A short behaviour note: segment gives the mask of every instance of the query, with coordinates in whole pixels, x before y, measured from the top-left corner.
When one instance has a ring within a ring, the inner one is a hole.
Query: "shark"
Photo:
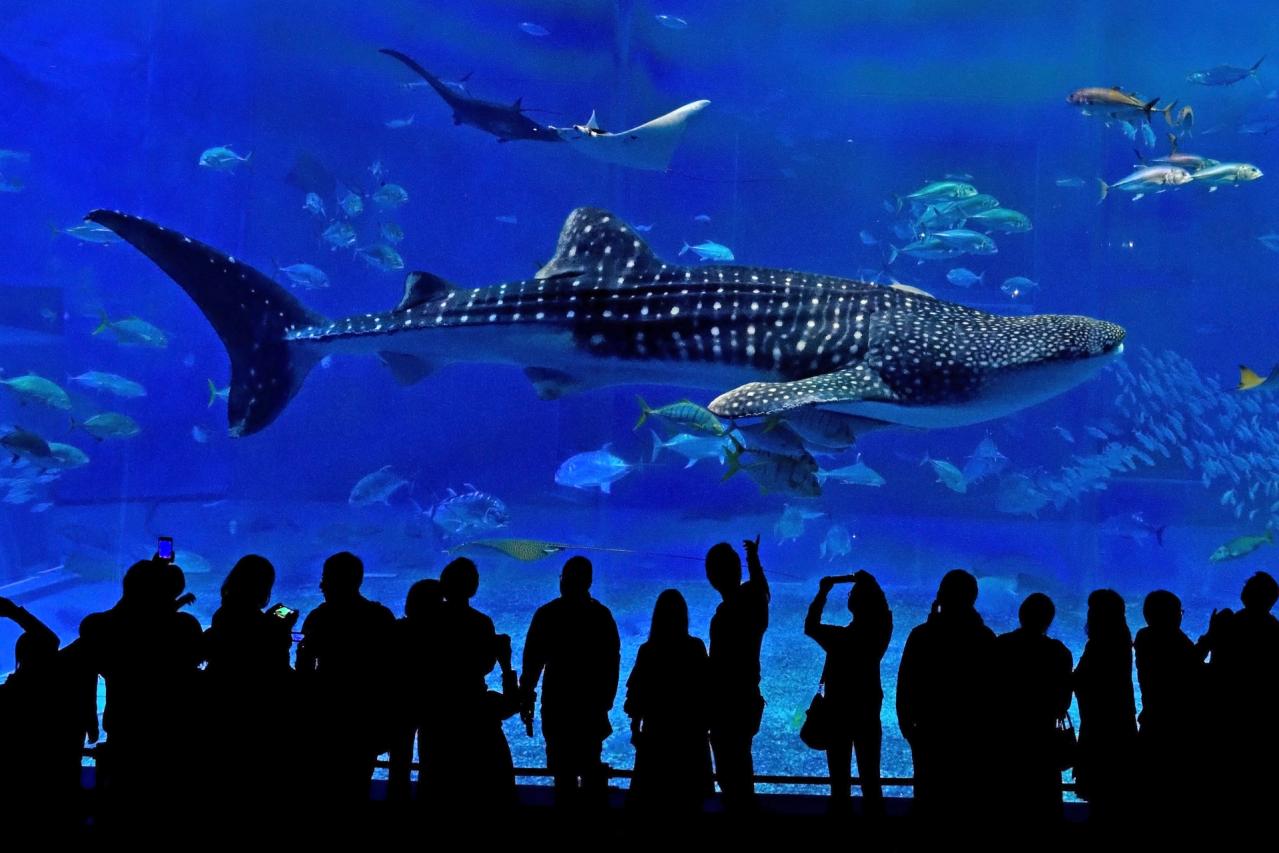
[[[842,413],[869,427],[946,428],[999,418],[1075,388],[1123,351],[1125,329],[1112,322],[1075,315],[1000,316],[935,298],[913,287],[876,285],[838,277],[772,268],[726,265],[689,267],[661,260],[635,229],[608,211],[584,206],[569,213],[552,256],[531,278],[475,287],[457,285],[427,271],[408,274],[400,303],[386,311],[331,319],[320,315],[255,267],[177,231],[120,211],[95,210],[86,218],[111,230],[148,257],[193,299],[223,343],[232,364],[227,419],[232,436],[257,434],[278,418],[315,364],[334,353],[379,357],[399,382],[410,385],[450,362],[519,365],[543,398],[600,387],[642,384],[705,390],[714,414],[731,420],[775,417],[804,407]]]
[[[469,125],[491,134],[500,142],[523,140],[559,143],[563,141],[559,133],[552,127],[538,123],[525,115],[522,106],[522,99],[516,99],[511,105],[484,100],[470,95],[463,90],[449,86],[404,53],[384,47],[379,52],[397,59],[424,79],[429,86],[452,108],[455,125]]]

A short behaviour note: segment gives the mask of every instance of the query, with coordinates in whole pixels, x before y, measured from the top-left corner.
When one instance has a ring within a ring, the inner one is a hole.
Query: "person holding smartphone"
[[[275,781],[271,774],[261,772],[261,764],[269,755],[274,766],[286,766],[293,749],[285,721],[294,698],[290,655],[293,629],[299,612],[280,604],[267,608],[275,578],[275,569],[268,559],[253,553],[238,560],[221,586],[221,603],[204,638],[207,666],[204,674],[205,706],[210,717],[207,729],[207,777],[211,783],[210,796],[220,804],[218,812],[230,820],[249,820],[281,805],[271,791]]]
[[[892,614],[882,589],[870,573],[860,569],[855,574],[820,578],[818,591],[807,612],[803,631],[823,648],[827,656],[822,675],[830,725],[827,753],[833,812],[850,806],[850,763],[855,748],[866,814],[878,815],[883,813],[883,793],[880,773],[882,734],[880,715],[882,703],[881,662],[890,642],[893,628]],[[853,618],[846,626],[827,625],[821,620],[830,590],[840,583],[851,583],[846,606]]]

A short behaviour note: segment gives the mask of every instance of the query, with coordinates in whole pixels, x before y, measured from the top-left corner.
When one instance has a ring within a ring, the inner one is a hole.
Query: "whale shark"
[[[454,125],[469,125],[494,135],[500,143],[515,140],[525,140],[561,143],[561,138],[555,129],[538,123],[524,115],[520,98],[509,105],[479,99],[446,84],[407,55],[392,49],[384,48],[379,51],[400,61],[424,79],[427,83],[453,110]]]
[[[389,310],[329,320],[308,308],[291,293],[247,263],[170,228],[119,211],[95,210],[86,219],[109,228],[144,254],[181,286],[210,322],[231,358],[228,428],[234,437],[257,433],[280,416],[313,365],[335,352],[378,356],[402,384],[419,381],[439,366],[462,361],[522,366],[542,397],[608,386],[642,384],[706,390],[711,412],[729,419],[779,416],[804,406],[855,416],[868,425],[942,428],[995,419],[1058,395],[1084,382],[1123,350],[1125,330],[1112,322],[1074,315],[1000,316],[941,300],[901,284],[887,287],[826,275],[748,266],[687,267],[661,260],[631,226],[601,208],[581,207],[567,217],[552,258],[531,278],[472,288],[458,285],[425,271],[408,275],[400,302]]]

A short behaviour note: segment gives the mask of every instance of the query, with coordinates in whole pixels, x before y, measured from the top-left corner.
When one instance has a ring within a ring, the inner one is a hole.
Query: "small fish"
[[[308,289],[317,289],[330,287],[330,280],[326,273],[311,264],[301,263],[296,263],[284,267],[276,266],[277,273],[282,273],[289,281],[292,286]]]
[[[112,321],[105,311],[100,311],[100,323],[91,334],[96,335],[108,330],[113,333],[118,343],[123,346],[138,346],[154,348],[167,348],[168,339],[165,333],[152,324],[135,316]]]
[[[788,504],[784,504],[782,515],[775,524],[774,531],[778,538],[778,545],[800,538],[803,534],[806,522],[824,516],[824,512],[809,510]]]
[[[636,396],[642,413],[633,429],[639,429],[650,416],[657,416],[686,432],[697,431],[720,437],[727,433],[727,429],[719,419],[707,409],[687,399],[654,408],[650,407],[643,398]]]
[[[920,260],[939,260],[952,258],[965,254],[965,250],[962,247],[947,243],[932,236],[929,236],[903,246],[900,250],[893,249],[898,252]]]
[[[78,468],[90,463],[90,458],[81,450],[73,445],[57,442],[48,442],[48,448],[54,462],[54,466],[63,470]]]
[[[870,231],[862,229],[859,233],[859,238],[864,246],[875,246],[880,242]]]
[[[1268,249],[1272,251],[1279,252],[1279,233],[1273,233],[1262,235],[1257,238],[1260,243]]]
[[[52,467],[56,461],[51,445],[38,435],[20,427],[15,427],[0,436],[0,447],[11,456],[14,463],[21,459],[42,467]]]
[[[331,245],[332,249],[347,248],[354,245],[357,239],[355,230],[350,223],[343,221],[334,221],[325,230],[320,237]]]
[[[230,386],[223,388],[219,388],[211,378],[207,380],[208,393],[208,398],[207,407],[211,407],[219,400],[225,403],[229,401]]]
[[[707,260],[715,262],[724,262],[736,260],[733,252],[726,246],[710,241],[706,241],[696,245],[691,245],[686,242],[677,254],[681,256],[690,251],[694,252],[701,260]]]
[[[1051,498],[1035,485],[1034,481],[1022,474],[1011,474],[1000,479],[995,505],[997,511],[1013,515],[1026,515],[1038,518],[1038,512],[1050,502]]]
[[[328,369],[332,364],[333,359],[331,355],[325,355],[319,362],[321,368]]]
[[[122,242],[122,238],[106,227],[95,223],[82,223],[62,230],[53,225],[52,230],[56,233],[65,234],[83,242],[106,245]]]
[[[338,202],[339,206],[348,218],[356,218],[363,212],[364,208],[363,199],[356,193],[348,189],[340,198]]]
[[[688,23],[685,19],[669,14],[656,14],[655,18],[659,24],[668,29],[675,30],[682,30],[688,28]]]
[[[206,429],[198,425],[193,425],[191,432],[193,440],[197,443],[201,444],[205,444],[209,441],[210,435]]]
[[[989,435],[982,439],[968,458],[962,471],[964,479],[966,485],[974,485],[989,477],[994,476],[1002,472],[1008,463],[1008,459],[998,448],[993,439]]]
[[[843,524],[833,524],[828,530],[820,547],[820,554],[821,558],[831,561],[847,556],[852,551],[852,540],[856,538]]]
[[[1142,136],[1144,144],[1148,148],[1154,148],[1156,144],[1156,140],[1154,132],[1150,124],[1147,123],[1142,125]]]
[[[656,462],[662,450],[667,450],[684,457],[687,461],[685,468],[691,468],[699,461],[711,459],[724,463],[727,451],[732,445],[726,437],[705,436],[681,432],[664,441],[655,431],[650,430],[652,437],[652,452],[651,461]]]
[[[705,224],[709,224],[712,220],[711,216],[707,214],[704,213],[693,216],[693,220],[696,222]]]
[[[611,485],[635,468],[611,452],[611,443],[607,443],[599,450],[576,454],[563,462],[557,470],[554,479],[557,484],[584,490],[598,488],[602,494],[611,494]]]
[[[1103,179],[1098,179],[1099,189],[1099,202],[1104,201],[1111,190],[1116,189],[1135,194],[1133,201],[1139,200],[1146,193],[1191,183],[1192,177],[1190,173],[1179,167],[1163,165],[1144,166],[1112,184],[1107,184]]]
[[[975,222],[977,227],[1005,233],[1023,233],[1032,230],[1033,226],[1029,217],[1024,214],[1014,210],[1003,208],[995,208],[973,214],[968,219],[970,227]]]
[[[46,512],[55,505],[51,502],[46,501],[31,505],[30,511],[34,513],[39,513]]]
[[[31,373],[9,379],[0,379],[0,385],[6,386],[24,405],[29,402],[37,403],[67,412],[71,409],[71,400],[65,390],[50,380]]]
[[[91,389],[103,391],[125,398],[136,398],[146,396],[146,390],[142,385],[117,374],[95,371],[88,371],[78,376],[71,377],[70,381]]]
[[[1231,540],[1218,548],[1210,555],[1209,560],[1214,563],[1246,556],[1264,545],[1274,544],[1273,530],[1267,529],[1263,535],[1253,536],[1241,536]]]
[[[413,125],[415,118],[415,114],[412,114],[406,118],[395,118],[385,121],[384,124],[388,129],[403,129]]]
[[[448,495],[427,510],[432,523],[448,536],[457,537],[484,532],[504,527],[509,523],[510,517],[505,503],[497,497],[479,490],[467,483],[464,491],[460,493],[450,489]]]
[[[394,271],[403,269],[405,265],[403,258],[394,248],[386,244],[375,244],[368,247],[358,249],[357,254],[373,267],[383,271]]]
[[[1213,166],[1202,168],[1192,174],[1191,179],[1196,182],[1205,184],[1210,186],[1210,192],[1215,191],[1218,186],[1229,185],[1236,185],[1257,180],[1263,176],[1263,172],[1253,164],[1245,163],[1219,163]]]
[[[1099,532],[1105,535],[1120,538],[1127,538],[1143,546],[1153,543],[1163,546],[1163,539],[1167,526],[1157,526],[1146,521],[1142,512],[1115,515],[1105,519],[1099,527]]]
[[[654,226],[653,224],[641,225],[643,224],[638,224],[633,226],[636,231],[640,233],[647,233],[651,232]]]
[[[1081,178],[1070,176],[1056,178],[1055,185],[1062,188],[1081,188],[1085,186],[1085,181]]]
[[[948,282],[955,286],[967,288],[984,283],[984,272],[981,274],[977,274],[966,268],[961,267],[951,269],[946,276]]]
[[[987,235],[968,229],[953,229],[935,232],[929,235],[931,239],[939,241],[945,245],[954,247],[970,254],[987,255],[995,254],[999,251],[994,241]]]
[[[1246,68],[1227,65],[1220,65],[1205,70],[1195,71],[1188,74],[1186,78],[1187,82],[1199,85],[1212,86],[1222,86],[1234,84],[1250,77],[1256,79],[1257,71],[1266,57],[1264,55],[1251,66]]]
[[[1275,366],[1264,378],[1243,364],[1239,365],[1240,375],[1239,383],[1236,387],[1236,391],[1248,391],[1267,386],[1267,391],[1279,386],[1279,381],[1274,381],[1279,375],[1279,365]]]
[[[886,482],[884,477],[864,463],[859,456],[854,464],[831,470],[819,470],[816,475],[819,482],[824,485],[828,480],[843,484],[873,487],[882,487]]]
[[[550,35],[550,31],[538,24],[526,21],[519,24],[518,28],[525,33],[531,36],[540,38],[545,37]]]
[[[1085,432],[1092,437],[1102,441],[1109,441],[1110,437],[1107,433],[1093,426],[1085,426]]]
[[[1062,439],[1068,443],[1074,443],[1075,441],[1074,437],[1070,430],[1060,425],[1053,426],[1053,428],[1059,435]]]
[[[806,453],[799,453],[792,455],[774,453],[766,450],[745,447],[733,437],[733,446],[725,453],[729,468],[722,479],[727,480],[740,471],[755,481],[763,494],[780,493],[808,497],[821,496],[821,486],[817,478],[818,466],[812,456]]]
[[[800,407],[765,420],[767,430],[774,430],[783,426],[794,432],[812,452],[839,453],[851,447],[857,441],[857,430],[866,428],[866,422],[854,416],[813,407]]]
[[[937,201],[961,199],[977,195],[977,189],[969,183],[957,181],[934,181],[909,194],[896,198],[896,209],[900,210],[904,203],[908,201]]]
[[[240,164],[249,162],[252,152],[242,157],[234,152],[229,146],[219,146],[207,149],[199,156],[198,165],[215,171],[234,172]]]
[[[1019,298],[1039,288],[1038,283],[1023,276],[1016,276],[1005,279],[1000,290],[1011,298]]]
[[[321,197],[317,194],[313,192],[308,192],[305,197],[303,209],[317,216],[322,218],[326,217],[326,210],[325,205]]]
[[[962,494],[967,492],[967,483],[961,470],[948,461],[939,459],[926,458],[925,462],[931,465],[937,476],[937,481],[953,491]]]
[[[195,357],[193,353],[188,353],[183,356],[182,361],[183,366],[189,368],[193,367],[195,364]]]
[[[399,476],[389,464],[361,478],[353,487],[347,502],[353,506],[368,506],[378,503],[389,506],[390,499],[401,489],[410,485],[409,481]]]
[[[1137,130],[1135,126],[1130,121],[1121,121],[1120,124],[1121,129],[1126,137],[1130,140],[1135,141]]]
[[[393,222],[385,222],[380,227],[380,234],[384,240],[392,244],[397,244],[403,240],[405,235],[401,227],[397,224]]]
[[[100,441],[107,439],[126,439],[138,435],[141,431],[140,426],[131,417],[118,413],[108,412],[95,415],[82,422],[71,420],[71,429],[79,427]]]
[[[369,166],[368,170],[375,180],[380,181],[386,173],[386,169],[380,160],[376,160]],[[420,81],[424,83],[426,81]]]
[[[393,183],[386,183],[379,187],[372,195],[372,199],[379,207],[391,209],[399,207],[408,201],[409,197],[403,186]]]
[[[509,214],[507,215],[501,215],[495,216],[495,221],[505,224],[514,225],[518,224],[518,220],[517,215]]]

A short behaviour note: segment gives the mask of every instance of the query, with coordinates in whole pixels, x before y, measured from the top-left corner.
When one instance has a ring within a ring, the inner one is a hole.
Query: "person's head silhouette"
[[[1119,593],[1111,589],[1098,589],[1089,594],[1087,601],[1087,614],[1085,628],[1088,638],[1105,641],[1126,642],[1131,646],[1131,633],[1126,621],[1125,604]]]
[[[1143,603],[1143,615],[1148,626],[1157,630],[1176,630],[1181,628],[1183,612],[1182,604],[1179,598],[1172,592],[1165,590],[1156,590],[1148,594]]]
[[[886,597],[882,589],[877,583],[870,580],[855,580],[849,591],[847,602],[847,608],[851,615],[857,618],[874,618],[888,609]]]
[[[260,610],[268,605],[275,578],[275,570],[270,561],[259,555],[251,554],[240,558],[228,574],[221,588],[222,603],[224,607],[229,606],[248,607]]]
[[[952,613],[973,610],[978,596],[978,586],[976,578],[964,569],[953,569],[944,575],[939,585],[934,607],[945,613]]]
[[[15,660],[17,672],[26,669],[39,669],[54,659],[59,648],[57,637],[50,632],[25,632],[18,637],[15,646]]]
[[[441,582],[434,579],[425,579],[415,582],[410,588],[406,597],[404,613],[407,618],[413,622],[429,620],[438,613],[439,608],[444,599]]]
[[[686,601],[680,592],[674,589],[668,589],[659,594],[653,611],[649,637],[650,641],[661,643],[687,637],[689,632],[689,615]]]
[[[335,603],[357,599],[363,581],[364,567],[360,558],[350,552],[342,551],[331,556],[324,561],[320,588],[327,602]]]
[[[475,563],[467,557],[458,557],[445,566],[440,575],[440,585],[444,598],[451,604],[465,604],[477,593],[479,584],[479,574]]]
[[[707,553],[705,559],[706,575],[711,587],[725,597],[741,585],[742,567],[741,557],[731,545],[724,541],[713,546]]]
[[[1037,592],[1031,594],[1024,600],[1019,609],[1019,622],[1022,628],[1029,632],[1041,635],[1045,634],[1055,618],[1055,606],[1050,597],[1045,594]]]
[[[575,556],[567,560],[562,569],[560,579],[560,588],[561,596],[568,598],[583,598],[588,597],[593,578],[593,567],[588,558],[581,556]]]
[[[1257,572],[1246,581],[1242,589],[1240,597],[1245,610],[1266,613],[1271,610],[1279,599],[1279,586],[1274,577],[1265,572]]]

